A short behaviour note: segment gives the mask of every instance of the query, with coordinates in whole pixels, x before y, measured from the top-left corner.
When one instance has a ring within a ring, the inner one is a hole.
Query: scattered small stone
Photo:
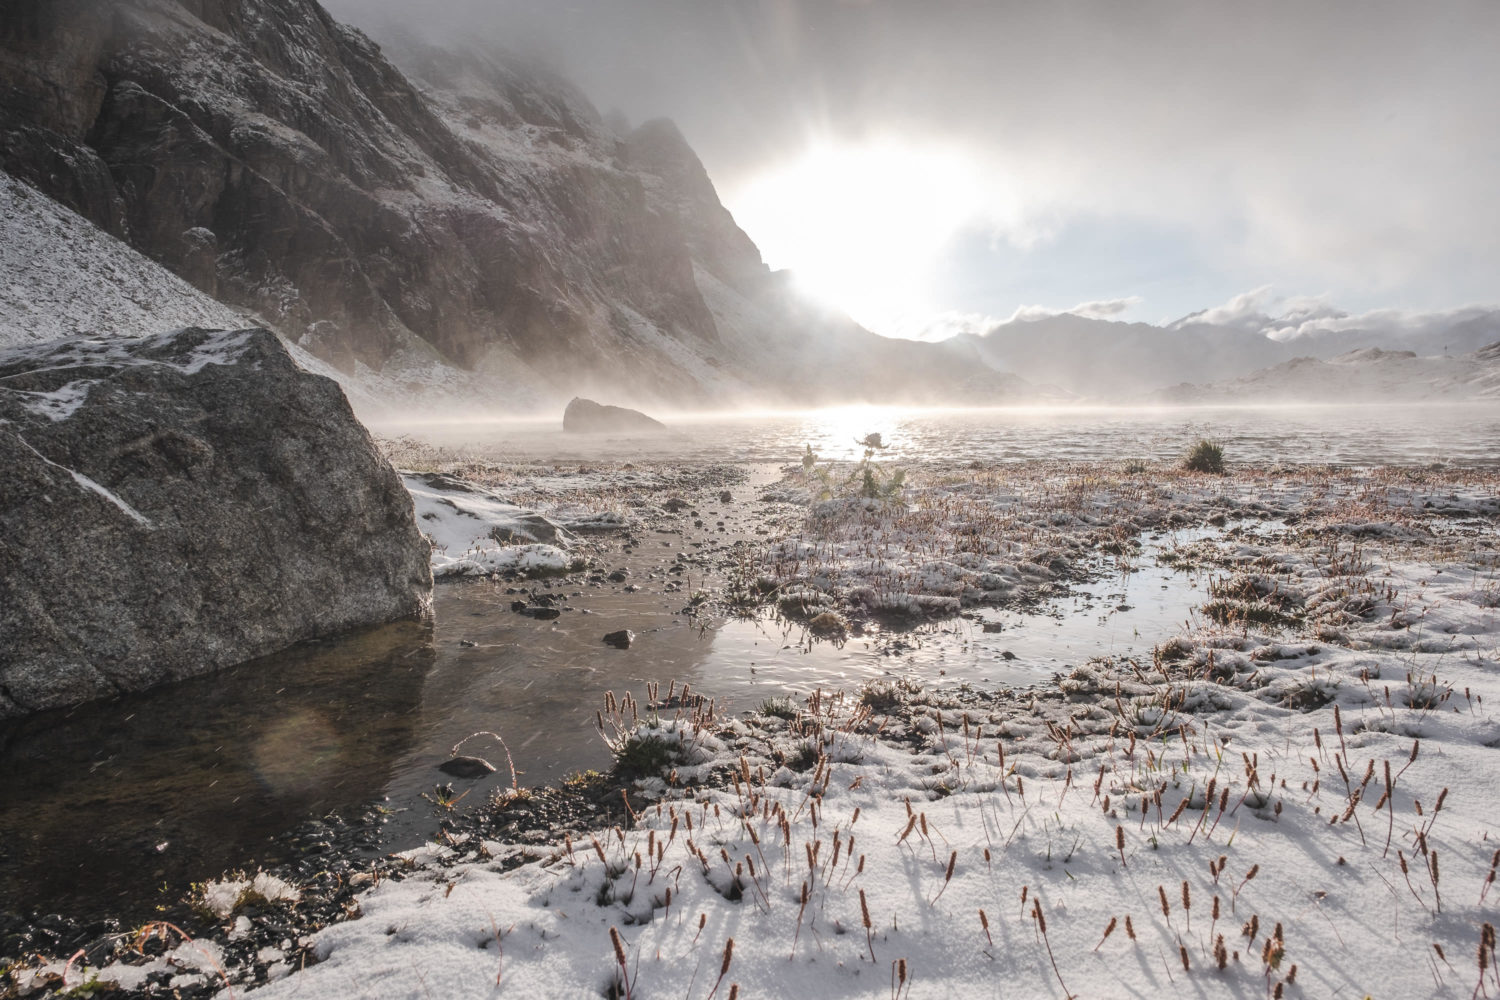
[[[1016,654],[1008,650],[1005,650],[1000,654],[1003,659],[1008,660],[1016,660]]]

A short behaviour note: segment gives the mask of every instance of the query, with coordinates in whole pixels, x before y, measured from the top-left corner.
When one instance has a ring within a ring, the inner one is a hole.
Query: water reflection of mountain
[[[308,817],[350,809],[381,796],[393,764],[412,744],[414,711],[433,660],[431,623],[409,620],[366,629],[338,639],[308,644],[223,672],[72,710],[42,713],[0,729],[0,895],[7,909],[144,917],[164,883],[174,899],[190,881],[214,876],[226,868],[278,861],[275,838]]]

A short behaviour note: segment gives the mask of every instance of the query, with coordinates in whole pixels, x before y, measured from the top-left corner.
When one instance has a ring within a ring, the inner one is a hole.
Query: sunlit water
[[[1500,464],[1500,404],[1443,406],[1391,405],[1278,407],[1014,408],[944,410],[861,406],[801,412],[661,415],[672,433],[657,439],[616,440],[606,436],[563,434],[559,418],[526,420],[510,419],[371,425],[381,435],[411,434],[438,444],[476,449],[502,459],[571,461],[637,455],[689,461],[754,463],[793,461],[808,444],[824,459],[858,458],[857,440],[879,432],[888,446],[882,457],[894,462],[946,458],[966,462],[1175,460],[1195,441],[1207,437],[1222,443],[1229,461],[1263,464],[1420,465],[1438,462],[1467,466]]]
[[[435,769],[462,738],[485,729],[502,735],[524,785],[552,782],[575,770],[607,766],[608,754],[592,723],[605,691],[644,693],[647,682],[688,684],[733,713],[770,698],[900,676],[927,684],[1024,685],[1049,683],[1053,675],[1101,654],[1144,655],[1190,620],[1205,580],[1154,565],[1153,550],[1196,536],[1170,534],[1150,540],[1130,568],[1101,562],[1096,581],[1036,610],[980,609],[953,621],[900,631],[871,630],[840,645],[810,642],[800,627],[770,619],[713,621],[705,628],[682,615],[682,594],[587,590],[554,622],[514,615],[503,584],[473,581],[438,586],[432,622],[388,626],[298,649],[243,668],[0,729],[0,875],[0,907],[148,917],[162,887],[175,896],[190,881],[286,856],[276,837],[304,819],[387,797],[395,813],[385,847],[411,846],[434,827],[432,806],[420,796],[447,778]],[[404,432],[491,458],[546,462],[657,457],[682,462],[793,462],[806,443],[826,458],[857,458],[855,440],[876,431],[889,443],[888,460],[1171,460],[1202,436],[1220,440],[1231,462],[1484,465],[1499,462],[1500,407],[1289,409],[926,411],[856,408],[817,413],[674,419],[672,437],[649,442],[565,436],[553,423],[518,421],[375,428],[386,435]],[[500,765],[496,776],[465,786],[474,803],[510,780],[502,746],[482,736],[464,747]],[[669,551],[683,544],[670,532],[648,532],[640,552]],[[638,634],[627,651],[604,646],[600,636],[624,627]],[[774,478],[774,464],[761,464],[756,480]]]

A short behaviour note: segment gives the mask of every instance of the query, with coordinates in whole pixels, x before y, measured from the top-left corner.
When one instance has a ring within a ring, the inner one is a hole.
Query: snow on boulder
[[[423,611],[430,598],[429,548],[415,525],[410,498],[333,381],[299,369],[276,336],[265,330],[213,331],[192,328],[140,339],[69,339],[0,351],[0,591],[0,717],[74,703],[230,666],[304,640]]]
[[[446,474],[403,474],[403,482],[414,501],[418,525],[432,543],[431,563],[434,576],[482,575],[509,569],[532,573],[560,573],[568,571],[576,561],[568,551],[576,539],[563,526],[539,514],[510,503],[492,491]]]
[[[664,424],[638,411],[622,407],[601,404],[581,397],[574,397],[565,408],[563,423],[565,433],[658,434],[668,432]]]

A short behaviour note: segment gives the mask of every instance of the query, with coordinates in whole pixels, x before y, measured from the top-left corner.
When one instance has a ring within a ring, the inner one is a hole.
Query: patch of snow
[[[51,392],[18,391],[24,407],[55,422],[65,420],[78,410],[86,400],[92,386],[98,383],[94,380],[77,380],[68,383]]]
[[[574,541],[565,527],[522,507],[506,502],[492,491],[445,477],[406,473],[401,477],[414,502],[418,527],[433,543],[432,565],[434,576],[482,575],[507,570],[535,573],[565,572],[576,561],[567,551]]]
[[[17,435],[18,441],[47,465],[67,473],[77,485],[104,498],[139,524],[148,529],[154,529],[153,523],[116,494],[82,473],[55,462],[49,459],[23,438]]]

